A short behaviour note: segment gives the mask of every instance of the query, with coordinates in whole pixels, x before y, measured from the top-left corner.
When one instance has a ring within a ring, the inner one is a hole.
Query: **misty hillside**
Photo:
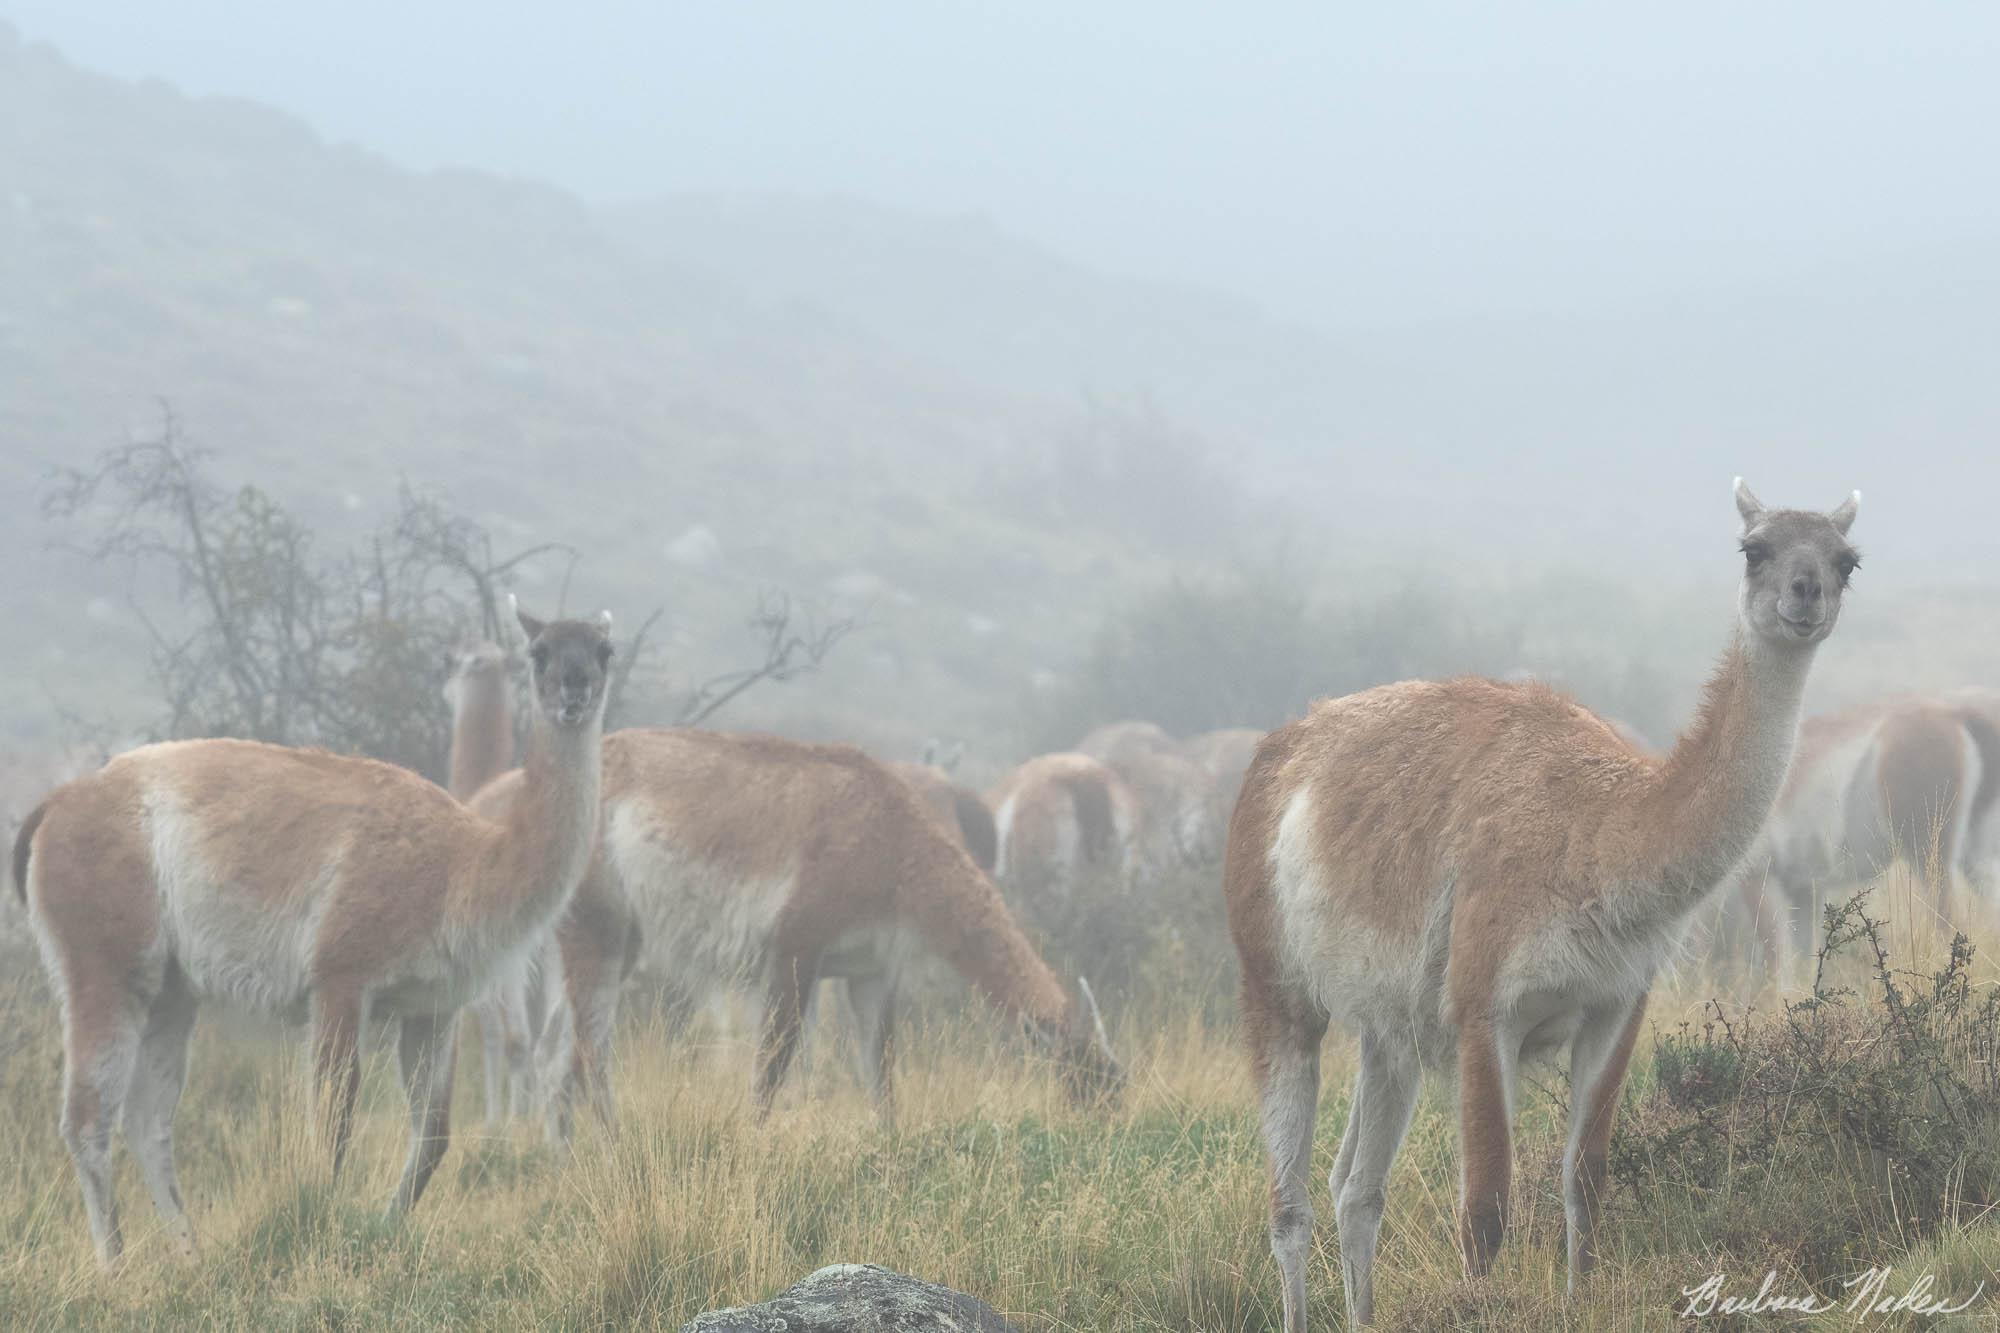
[[[2000,563],[2000,532],[1988,519],[2000,464],[2000,236],[1947,230],[1925,245],[1895,245],[1739,282],[1639,294],[1607,283],[1600,300],[1544,310],[1360,327],[1332,309],[1316,329],[1276,319],[1226,295],[1094,274],[976,219],[915,218],[851,199],[687,196],[616,210],[610,224],[637,251],[752,295],[863,329],[880,345],[971,382],[1038,392],[1149,401],[1223,447],[1248,486],[1278,493],[1334,531],[1339,548],[1449,561],[1454,547],[1534,568],[1589,550],[1593,567],[1648,579],[1715,530],[1715,498],[1740,473],[1775,493],[1869,491],[1871,542],[1897,549],[1891,579],[1966,585]]]
[[[1230,535],[1152,520],[1172,503],[1135,508],[1155,483],[1227,515],[1226,489],[1164,420],[1094,413],[1079,395],[1023,374],[968,376],[963,359],[920,357],[847,317],[672,259],[555,190],[468,173],[410,174],[356,149],[329,146],[296,121],[265,108],[95,77],[9,35],[0,38],[0,179],[7,187],[0,258],[0,424],[8,489],[20,502],[4,540],[37,579],[6,594],[52,644],[16,639],[10,668],[44,680],[62,648],[90,651],[86,674],[118,672],[107,658],[137,642],[73,614],[106,576],[43,546],[29,503],[48,464],[73,463],[154,423],[162,396],[228,480],[257,483],[335,534],[355,534],[380,517],[400,478],[441,487],[507,543],[566,540],[586,551],[576,594],[635,616],[665,603],[684,671],[731,663],[737,624],[761,588],[779,588],[866,616],[871,628],[836,663],[840,693],[893,713],[912,685],[940,676],[1003,700],[1036,669],[1061,663],[1124,583],[1153,580],[1166,565],[1228,555]],[[696,527],[714,534],[712,550],[675,561],[669,546]],[[992,725],[962,716],[905,719],[914,733]],[[1156,459],[1148,431],[1169,442]]]
[[[1732,287],[1576,311],[1381,328],[1300,327],[1227,295],[1092,271],[977,218],[920,217],[841,197],[687,194],[603,209],[534,183],[469,172],[406,171],[266,107],[95,76],[0,27],[0,477],[17,503],[0,543],[18,577],[0,595],[14,622],[0,665],[30,686],[5,711],[15,735],[45,736],[55,707],[98,692],[136,720],[144,643],[109,574],[51,549],[32,502],[46,472],[155,427],[164,398],[225,481],[260,485],[339,543],[382,521],[401,481],[442,489],[508,547],[562,540],[584,551],[573,597],[637,618],[667,608],[665,672],[683,681],[741,662],[744,614],[765,589],[868,622],[821,678],[749,698],[728,720],[908,749],[933,732],[1018,744],[1015,714],[1032,681],[1074,666],[1106,612],[1179,572],[1278,560],[1300,583],[1338,595],[1419,573],[1463,580],[1619,579],[1642,596],[1574,583],[1562,597],[1514,596],[1607,661],[1644,651],[1680,714],[1717,643],[1732,565],[1728,477],[1743,471],[1769,496],[1831,504],[1852,484],[1868,489],[1869,586],[1978,582],[2000,557],[1990,498],[1999,488],[2000,249],[1976,237]],[[1865,679],[1902,681],[1899,631],[1855,616],[1879,644]],[[1982,639],[1967,660],[1927,649],[1923,661],[1950,678],[1991,674]],[[562,570],[529,568],[523,596],[553,599]],[[1949,603],[1925,623],[1965,623]]]
[[[1120,401],[1143,400],[1221,440],[1246,444],[1251,482],[1263,480],[1268,460],[1336,439],[1345,347],[1318,332],[1267,316],[1247,301],[1195,288],[1102,275],[1006,233],[982,218],[921,218],[851,198],[683,195],[611,210],[608,223],[636,252],[707,276],[772,306],[786,305],[838,319],[915,362],[972,382],[1008,386],[1058,399],[1084,394]]]

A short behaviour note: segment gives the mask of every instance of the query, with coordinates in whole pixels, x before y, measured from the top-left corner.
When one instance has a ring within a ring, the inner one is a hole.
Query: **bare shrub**
[[[1008,888],[1010,906],[1053,966],[1065,976],[1086,975],[1106,1008],[1156,1016],[1184,1013],[1192,1002],[1206,1021],[1223,1022],[1233,1018],[1236,960],[1228,932],[1218,864],[1204,862],[1146,876],[1134,885],[1110,868],[1083,878],[1066,895]]]
[[[1691,1233],[1726,1251],[1762,1262],[1775,1255],[1812,1280],[1851,1272],[2000,1201],[2000,991],[1971,983],[1973,948],[1962,934],[1953,939],[1947,960],[1933,971],[1892,968],[1883,923],[1868,913],[1866,891],[1828,910],[1811,996],[1770,1017],[1732,1016],[1713,1000],[1700,1027],[1688,1023],[1656,1037],[1649,1087],[1624,1120],[1613,1145],[1613,1171],[1645,1210],[1685,1210]],[[1835,975],[1856,972],[1855,985],[1835,985]]]
[[[439,499],[402,487],[396,519],[360,551],[322,554],[315,535],[272,497],[253,485],[228,493],[205,471],[206,452],[188,445],[172,412],[165,409],[158,438],[110,449],[87,468],[60,471],[42,498],[45,516],[94,527],[76,549],[96,560],[126,564],[137,578],[167,578],[177,597],[171,613],[133,606],[151,641],[150,675],[164,710],[151,727],[160,738],[231,736],[368,754],[433,775],[443,772],[449,715],[439,691],[439,662],[467,634],[498,635],[497,591],[520,562],[558,548],[545,545],[497,558],[484,531]]]
[[[313,532],[255,485],[229,493],[206,473],[206,451],[189,446],[172,411],[164,408],[158,438],[110,449],[86,468],[59,471],[42,497],[44,516],[84,530],[72,548],[91,559],[126,566],[138,587],[170,586],[175,605],[149,609],[135,592],[133,608],[150,639],[149,675],[162,709],[147,729],[158,738],[229,736],[371,755],[437,778],[446,768],[450,721],[439,668],[452,649],[471,636],[509,643],[514,632],[502,622],[501,595],[522,564],[539,557],[579,558],[569,546],[545,542],[502,554],[481,524],[453,510],[444,497],[402,485],[392,522],[356,550],[323,554]],[[781,594],[766,594],[749,620],[762,648],[758,660],[695,686],[658,721],[690,724],[706,719],[760,683],[787,681],[815,669],[856,625],[845,619],[822,623]],[[621,640],[607,702],[607,722],[617,726],[657,611]]]
[[[1594,584],[1535,585],[1502,593],[1482,593],[1435,579],[1409,577],[1384,588],[1356,592],[1342,587],[1312,598],[1298,576],[1282,564],[1217,575],[1177,577],[1106,616],[1082,659],[1056,688],[1030,697],[1024,709],[1028,742],[1041,750],[1066,747],[1097,724],[1132,718],[1151,720],[1180,737],[1232,725],[1269,729],[1303,714],[1314,699],[1339,696],[1391,681],[1473,674],[1511,677],[1525,672],[1574,694],[1579,700],[1664,742],[1680,720],[1662,676],[1643,651],[1612,651],[1597,643],[1552,641],[1549,628],[1566,616],[1596,625],[1608,600]],[[1635,626],[1619,625],[1604,632],[1610,640],[1638,639]]]
[[[1226,576],[1174,579],[1139,601],[1106,617],[1083,661],[1063,687],[1036,701],[1030,716],[1034,742],[1044,749],[1066,746],[1097,724],[1127,718],[1146,718],[1181,736],[1229,726],[1274,727],[1302,714],[1313,699],[1339,695],[1389,680],[1480,670],[1502,672],[1516,659],[1519,635],[1505,624],[1486,625],[1442,592],[1414,583],[1359,601],[1314,607],[1296,582],[1274,572],[1247,570]]]

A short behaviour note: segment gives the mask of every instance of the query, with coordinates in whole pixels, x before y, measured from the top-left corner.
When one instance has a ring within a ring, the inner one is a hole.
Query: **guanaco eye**
[[[1741,549],[1749,566],[1753,569],[1760,565],[1770,557],[1771,552],[1769,547],[1761,543],[1748,543],[1743,545]]]
[[[531,649],[531,656],[534,668],[538,673],[546,668],[548,660],[548,648],[546,644],[537,643]]]
[[[608,641],[598,644],[597,652],[600,668],[607,667],[614,653],[613,647]]]
[[[1845,587],[1853,574],[1860,566],[1859,556],[1855,554],[1849,554],[1839,557],[1836,561],[1836,568],[1840,578],[1842,586]]]

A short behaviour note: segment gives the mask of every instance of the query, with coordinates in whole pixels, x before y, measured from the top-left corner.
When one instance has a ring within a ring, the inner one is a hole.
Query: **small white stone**
[[[700,571],[709,571],[719,568],[722,562],[722,550],[719,538],[707,524],[696,524],[665,545],[664,553],[667,560],[680,567]]]

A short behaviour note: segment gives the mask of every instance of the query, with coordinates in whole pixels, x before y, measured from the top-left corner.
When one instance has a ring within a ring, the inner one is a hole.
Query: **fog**
[[[0,1327],[298,1326],[659,1327],[747,1301],[818,1329],[887,1323],[1165,1330],[1367,1326],[1384,1189],[1415,1176],[1381,1245],[1382,1307],[1399,1327],[1621,1327],[1715,1310],[1727,1271],[1769,1275],[1727,1310],[1961,1311],[1990,1296],[2000,1184],[2000,437],[2000,7],[1766,4],[514,4],[460,0],[0,0],[0,829],[12,851],[0,937]],[[741,1308],[685,1327],[766,1326]]]
[[[1283,6],[1226,17],[1205,6],[594,6],[556,18],[546,7],[451,4],[123,5],[16,0],[0,10],[38,60],[9,62],[16,264],[0,264],[7,477],[19,487],[142,426],[165,396],[229,481],[251,481],[331,522],[383,512],[397,475],[447,488],[491,527],[591,547],[612,595],[660,583],[640,562],[695,525],[718,527],[741,584],[815,590],[859,572],[938,613],[873,651],[904,673],[946,625],[999,623],[1008,670],[966,687],[1004,692],[1073,668],[1099,618],[1178,573],[1277,563],[1317,594],[1422,577],[1489,588],[1566,575],[1611,581],[1577,605],[1651,608],[1681,701],[1727,625],[1736,473],[1774,502],[1828,506],[1862,488],[1866,596],[1948,624],[1954,595],[1990,608],[2000,537],[1989,515],[2000,477],[2000,174],[1990,170],[2000,16],[1968,5],[1889,13],[1860,3],[1621,10]],[[1018,468],[1133,417],[1183,443],[1218,506],[1177,516],[1172,538],[1098,533],[1087,504],[988,510],[985,498],[1022,492]],[[1984,633],[1965,629],[1942,654],[1883,619],[1882,654],[1915,649],[1934,674],[1992,674]],[[889,567],[912,557],[912,504],[963,563],[934,582]],[[995,590],[1025,561],[1065,590],[1053,622]],[[11,539],[60,587],[121,596],[47,555],[32,522]],[[607,527],[584,508],[605,493],[648,506]],[[594,460],[595,474],[520,482],[561,457]],[[1083,538],[1057,552],[1004,523]],[[758,466],[809,469],[809,484],[759,477]]]
[[[253,98],[298,113],[326,134],[419,167],[470,166],[551,182],[603,202],[681,191],[774,190],[847,195],[926,213],[973,214],[1109,271],[1239,291],[1293,318],[1365,327],[1500,316],[1627,312],[1685,292],[1911,258],[1937,246],[1989,243],[2000,208],[2000,177],[1982,168],[1999,111],[2000,18],[1974,5],[1889,14],[1869,4],[1687,5],[1650,13],[1436,4],[1384,7],[1274,6],[1226,21],[1204,5],[708,6],[595,5],[557,21],[544,6],[443,4],[115,5],[27,0],[7,7],[25,31],[108,73],[169,79],[189,92]]]

